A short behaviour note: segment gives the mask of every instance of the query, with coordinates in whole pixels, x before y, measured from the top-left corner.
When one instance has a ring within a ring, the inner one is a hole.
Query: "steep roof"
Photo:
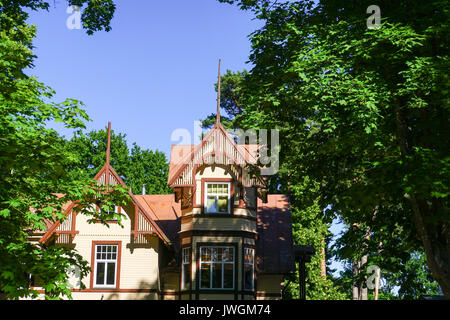
[[[257,220],[257,225],[258,237],[256,253],[256,263],[259,271],[265,273],[286,273],[295,270],[291,219],[290,204],[288,196],[276,194],[267,195],[267,203],[263,203],[262,199],[258,199]]]
[[[179,241],[178,234],[180,230],[181,204],[176,202],[175,201],[175,194],[169,194],[167,195],[135,195],[136,198],[143,208],[150,212],[154,215],[153,219],[160,228],[168,237],[176,249]]]
[[[111,123],[108,123],[107,149],[106,154],[106,163],[99,171],[94,178],[100,185],[121,185],[126,188],[126,185],[110,164],[110,151],[111,129]],[[147,222],[158,236],[160,238],[166,243],[170,243],[171,242],[169,238],[155,221],[157,217],[153,211],[147,207],[143,206],[140,201],[139,202],[136,197],[129,189],[128,193],[133,203],[137,206],[137,210],[136,214],[142,215]],[[59,220],[54,223],[47,223],[47,229],[44,235],[39,241],[42,243],[46,241],[57,229],[61,223]],[[77,204],[72,201],[70,201],[63,206],[63,210],[65,211],[65,215],[68,216],[73,207]]]
[[[257,165],[257,155],[258,145],[245,145],[237,144],[218,121],[198,145],[172,145],[169,166],[168,184],[171,186],[188,186],[193,184],[192,177],[192,173],[195,167],[204,163],[237,164],[244,167],[247,164]],[[253,184],[265,185],[264,181],[257,177],[252,177],[248,176],[243,178],[253,182]]]

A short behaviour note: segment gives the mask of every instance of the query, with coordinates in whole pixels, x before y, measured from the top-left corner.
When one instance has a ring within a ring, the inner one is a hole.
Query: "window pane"
[[[230,247],[232,248],[228,248],[229,250],[229,261],[232,261],[230,262],[234,261],[234,248]]]
[[[248,263],[253,264],[254,256],[254,250],[250,248],[245,248],[245,254],[244,259],[245,257],[245,263]]]
[[[210,288],[210,263],[202,263],[201,266],[201,288]]]
[[[219,263],[216,263],[212,264],[212,283],[213,281],[212,287],[215,288],[222,288],[222,265],[224,264]]]
[[[190,266],[191,268],[190,264],[184,264],[183,267],[183,289],[189,289],[190,287],[190,277],[191,279],[190,270],[191,272]]]
[[[234,264],[228,263],[224,263],[223,266],[224,271],[223,284],[223,288],[233,288],[233,270]]]
[[[220,262],[224,259],[222,259],[223,257],[223,252],[224,248],[217,248],[217,261]]]
[[[215,212],[217,211],[216,206],[216,200],[214,196],[209,196],[207,197],[206,210],[208,212]]]
[[[244,267],[244,288],[247,289],[253,289],[253,265],[247,264]]]
[[[228,197],[226,196],[219,196],[218,204],[219,212],[228,212]]]
[[[184,248],[183,251],[183,260],[182,258],[183,263],[190,263],[190,258],[191,260],[190,253],[190,248]]]
[[[210,261],[211,259],[210,248],[201,248],[201,260],[204,261]]]
[[[96,280],[96,284],[100,284],[98,285],[104,284],[105,270],[105,263],[101,262],[100,262],[98,263],[97,264],[97,268],[96,273],[97,271]]]
[[[211,251],[211,261],[218,261],[218,248],[212,248],[210,249]]]
[[[230,256],[230,248],[224,248],[222,254],[222,259],[224,262],[231,261],[232,261],[232,260]]]
[[[107,285],[114,285],[115,283],[115,263],[108,263],[107,270]]]

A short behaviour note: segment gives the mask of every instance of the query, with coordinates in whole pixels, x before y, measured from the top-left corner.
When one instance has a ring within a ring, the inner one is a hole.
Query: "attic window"
[[[204,187],[206,188],[205,197],[205,213],[230,213],[230,183],[206,182]]]
[[[112,212],[108,210],[105,210],[102,203],[101,202],[97,202],[96,204],[96,208],[97,212],[101,212],[109,214],[113,213]],[[120,206],[114,205],[114,213],[121,213],[121,209]],[[116,222],[117,220],[117,218],[113,218],[115,219],[108,219],[107,222]]]

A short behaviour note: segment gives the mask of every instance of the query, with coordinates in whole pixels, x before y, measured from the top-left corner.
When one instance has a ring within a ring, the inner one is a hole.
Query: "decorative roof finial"
[[[110,149],[111,131],[111,122],[108,122],[108,126],[107,141],[106,161],[106,165],[109,166],[110,162]]]
[[[219,59],[218,77],[218,81],[217,96],[217,110],[216,119],[216,123],[220,123],[220,101],[221,85],[220,87],[221,81],[220,69],[221,63],[221,59]]]

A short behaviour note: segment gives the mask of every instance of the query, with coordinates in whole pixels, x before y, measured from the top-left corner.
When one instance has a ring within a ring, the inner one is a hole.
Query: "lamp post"
[[[299,263],[299,300],[306,300],[306,263],[311,261],[311,256],[315,254],[315,250],[313,246],[307,245],[298,245],[294,247],[295,261]]]

